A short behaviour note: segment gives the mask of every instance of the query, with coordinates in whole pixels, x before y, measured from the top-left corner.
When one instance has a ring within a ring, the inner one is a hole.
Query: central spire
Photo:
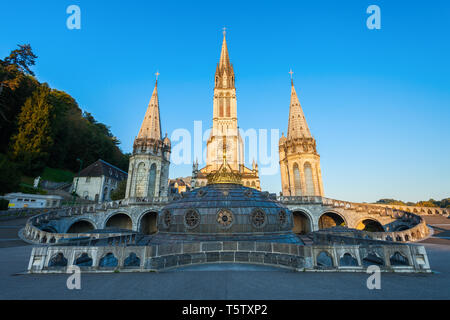
[[[223,40],[220,58],[219,62],[216,69],[215,84],[216,88],[234,88],[234,74],[233,67],[230,61],[227,45],[226,38],[226,28],[224,28],[223,35]]]

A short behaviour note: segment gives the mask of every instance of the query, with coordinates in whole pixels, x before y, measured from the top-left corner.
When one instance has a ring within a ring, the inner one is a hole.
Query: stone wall
[[[70,265],[79,265],[81,270],[85,272],[140,271],[156,271],[197,264],[238,263],[274,266],[299,271],[342,271],[365,272],[367,267],[374,264],[378,265],[381,271],[388,272],[431,272],[426,252],[424,246],[408,245],[320,245],[306,246],[291,244],[256,242],[202,242],[169,244],[146,246],[129,246],[124,243],[107,246],[57,246],[37,247],[33,248],[28,269],[30,273],[65,273]]]

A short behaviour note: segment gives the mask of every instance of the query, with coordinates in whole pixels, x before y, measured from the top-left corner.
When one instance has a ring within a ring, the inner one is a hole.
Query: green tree
[[[114,190],[111,194],[111,200],[120,200],[125,198],[125,193],[126,191],[127,179],[120,181],[116,190]]]
[[[39,85],[38,81],[33,77],[34,75],[30,68],[34,64],[37,57],[32,51],[30,45],[19,45],[19,49],[13,50],[8,57],[0,60],[0,152],[7,152],[10,139],[13,134],[17,129],[17,117],[27,98],[30,97]]]
[[[12,139],[12,155],[13,159],[21,164],[22,171],[29,175],[34,175],[38,174],[43,170],[50,155],[50,150],[53,144],[51,127],[52,119],[52,106],[49,102],[50,89],[45,83],[35,91],[31,97],[26,100],[18,119],[18,133]]]
[[[5,154],[0,154],[0,195],[4,195],[6,193],[17,191],[19,190],[19,186],[20,182],[21,174],[16,164],[10,161]]]

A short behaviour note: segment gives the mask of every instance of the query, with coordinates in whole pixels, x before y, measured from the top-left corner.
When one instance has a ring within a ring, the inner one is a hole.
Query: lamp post
[[[76,160],[81,163],[80,164],[79,170],[78,172],[75,186],[75,190],[73,192],[73,201],[72,206],[74,206],[76,201],[76,195],[78,183],[79,178],[80,178],[79,176],[82,168],[83,160],[79,159],[78,157]]]

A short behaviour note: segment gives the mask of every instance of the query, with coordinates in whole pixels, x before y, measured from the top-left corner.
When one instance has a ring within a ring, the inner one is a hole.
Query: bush
[[[9,201],[10,200],[4,199],[0,199],[0,210],[6,210],[8,209]]]

